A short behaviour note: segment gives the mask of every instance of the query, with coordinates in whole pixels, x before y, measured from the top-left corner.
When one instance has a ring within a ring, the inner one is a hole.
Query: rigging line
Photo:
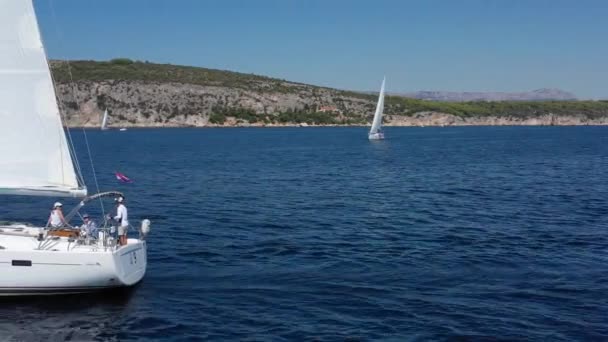
[[[50,66],[46,52],[43,38],[39,27],[37,23],[38,37],[42,46],[42,52],[44,56],[51,79],[52,86],[56,97],[57,90],[54,81],[53,76],[51,71],[50,73]],[[62,181],[65,183],[64,156],[63,154],[62,141],[61,137],[65,134],[63,131],[63,125],[60,125],[58,129],[61,132],[58,132],[60,137],[59,142],[59,147],[58,149],[60,152]],[[31,5],[33,14],[35,13],[35,9],[32,1],[27,5]],[[68,144],[66,143],[68,146],[68,151],[71,156],[71,152]],[[68,136],[71,138],[69,134],[69,129],[68,132]],[[60,113],[61,111],[57,108]]]
[[[83,186],[85,185],[81,167],[77,157],[70,129],[67,120],[65,106],[56,98],[57,103],[60,115],[62,118],[65,125],[68,138],[69,147],[68,149],[73,162],[77,172],[78,182]],[[52,82],[53,88],[55,92],[55,97],[58,94],[57,87],[48,57],[44,48],[43,49],[47,65]],[[49,2],[53,16],[54,23],[57,31],[57,26],[56,17],[53,10],[51,1],[49,0]],[[43,47],[44,45],[43,38],[40,33],[40,37]]]
[[[93,177],[97,193],[100,193],[100,189],[93,160],[91,151],[90,146],[84,125],[83,124],[82,130],[89,159]],[[49,0],[49,4],[51,11],[54,23],[55,29],[60,43],[61,45],[62,39],[61,33],[58,26],[55,12],[52,0]],[[75,94],[76,93],[74,89],[75,85],[71,68],[71,66],[68,59],[65,60],[67,66],[70,83],[72,90],[73,99],[77,104],[77,98]],[[102,198],[100,196],[99,200],[102,213],[103,217],[105,217],[105,210]],[[84,180],[81,171],[80,175],[82,179],[82,184],[84,184]],[[77,168],[80,168],[79,164]]]
[[[79,159],[77,158],[76,151],[71,134],[71,130],[67,122],[67,118],[66,114],[67,110],[61,101],[57,101],[59,106],[64,110],[60,110],[60,113],[65,123],[68,134],[69,140],[71,147],[71,154],[76,168],[79,174],[79,178],[80,184],[84,186],[84,178],[82,173],[82,169],[80,165]],[[60,42],[61,42],[61,35],[59,30],[56,16],[53,5],[52,0],[49,0],[49,5],[51,12],[56,33]],[[70,73],[70,85],[72,89],[72,97],[75,103],[77,103],[77,99],[75,90],[73,80]],[[53,73],[51,71],[51,76],[56,93],[57,93],[57,88]],[[50,68],[50,63],[46,62],[49,64],[49,70]],[[68,65],[68,71],[69,69],[69,63]]]
[[[93,161],[89,143],[88,140],[84,126],[82,129],[84,134],[86,149],[87,147],[87,152],[89,156],[89,159],[92,171],[94,181],[96,188],[97,193],[100,193],[100,190],[96,174],[96,172]],[[105,218],[105,210],[102,199],[100,198],[99,200],[102,212],[102,214]],[[68,69],[69,71],[69,66]]]

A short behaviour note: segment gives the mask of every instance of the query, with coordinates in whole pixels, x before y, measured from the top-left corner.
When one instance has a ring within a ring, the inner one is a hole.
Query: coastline
[[[590,118],[582,114],[566,115],[555,115],[549,114],[536,117],[496,116],[478,116],[462,117],[450,114],[434,112],[428,112],[405,116],[390,115],[385,118],[384,127],[439,127],[462,126],[608,126],[608,117]],[[209,123],[208,120],[183,120],[177,120],[163,123],[155,122],[113,122],[110,129],[129,128],[224,128],[241,127],[263,128],[286,127],[369,127],[371,123],[358,124],[348,123],[317,124],[311,123],[265,123],[257,122],[253,123],[230,120],[222,124]],[[69,122],[68,127],[73,128],[100,128],[98,123],[87,123],[83,125],[79,122]]]

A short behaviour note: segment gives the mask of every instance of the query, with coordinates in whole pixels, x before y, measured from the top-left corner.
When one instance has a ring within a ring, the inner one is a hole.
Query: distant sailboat
[[[106,130],[108,129],[107,126],[108,112],[106,107],[104,113],[101,125],[101,130]]]
[[[372,124],[368,137],[369,140],[379,140],[384,139],[384,135],[381,129],[384,103],[385,79],[384,78],[382,83],[377,105]]]

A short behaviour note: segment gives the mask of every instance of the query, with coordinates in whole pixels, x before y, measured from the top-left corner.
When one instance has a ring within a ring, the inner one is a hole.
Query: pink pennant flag
[[[123,174],[119,172],[115,172],[115,176],[118,181],[125,183],[130,183],[133,181],[127,177]]]

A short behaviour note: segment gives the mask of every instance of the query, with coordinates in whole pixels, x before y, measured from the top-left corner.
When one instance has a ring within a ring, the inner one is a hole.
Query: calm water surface
[[[0,301],[0,341],[86,340],[161,340],[165,341],[214,340],[275,340],[279,341],[336,340],[562,340],[608,340],[608,216],[608,127],[472,128],[444,128],[387,128],[387,141],[367,142],[365,128],[157,129],[87,133],[101,189],[125,191],[133,221],[150,217],[153,231],[149,239],[149,267],[145,280],[132,292],[80,297]],[[0,199],[0,218],[44,223],[54,198],[6,197]],[[72,132],[89,188],[95,190],[81,130]],[[117,184],[112,175],[116,169],[136,180],[133,184]]]

